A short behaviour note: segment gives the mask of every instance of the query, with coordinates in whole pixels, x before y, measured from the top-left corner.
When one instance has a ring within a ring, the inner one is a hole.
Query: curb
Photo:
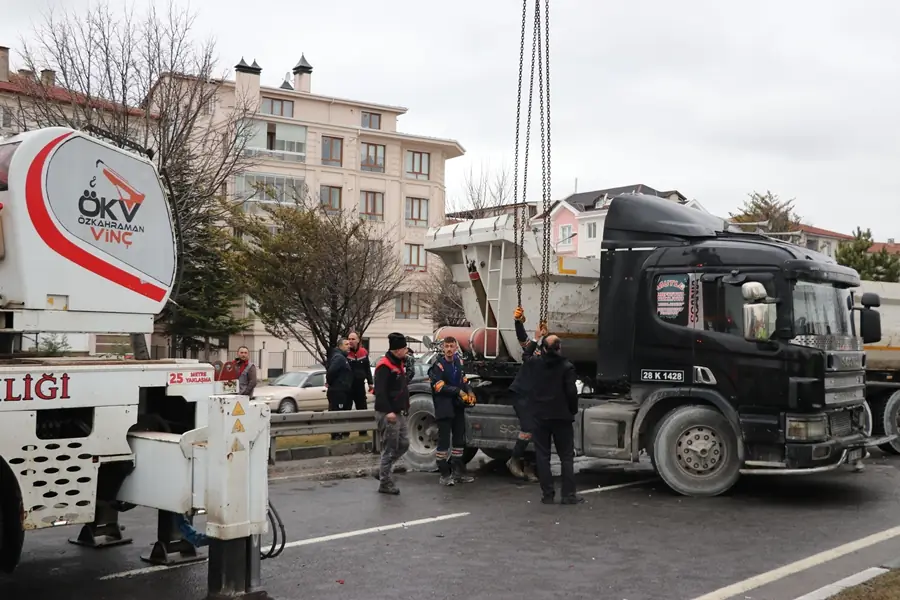
[[[878,567],[871,567],[841,580],[825,586],[814,591],[794,599],[795,600],[826,600],[833,597],[846,590],[871,580],[892,570],[900,568],[900,557],[884,564]]]
[[[370,440],[366,442],[359,442],[326,446],[312,446],[287,449],[277,450],[275,454],[276,465],[280,462],[294,461],[307,459],[346,456],[353,454],[372,453],[373,444]]]

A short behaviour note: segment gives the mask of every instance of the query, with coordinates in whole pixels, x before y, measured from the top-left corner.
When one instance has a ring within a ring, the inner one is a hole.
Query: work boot
[[[562,498],[561,504],[568,505],[574,505],[584,503],[585,499],[581,496],[574,495],[576,496],[571,496]]]
[[[530,463],[525,463],[524,468],[524,477],[527,482],[531,483],[535,483],[539,481],[539,479],[535,473],[534,469],[534,465]]]
[[[520,479],[526,477],[523,469],[523,462],[520,458],[512,457],[507,461],[506,465],[510,473],[515,477]]]
[[[379,493],[391,495],[399,495],[400,491],[392,482],[386,483],[382,482],[378,489]]]
[[[466,474],[464,466],[460,460],[452,465],[453,473],[453,479],[455,483],[463,484],[468,483],[474,482],[475,478]]]
[[[439,484],[443,486],[454,486],[455,482],[454,478],[450,475],[441,475],[439,480]]]
[[[544,504],[554,504],[554,496],[552,495],[543,495],[541,499],[541,503]]]

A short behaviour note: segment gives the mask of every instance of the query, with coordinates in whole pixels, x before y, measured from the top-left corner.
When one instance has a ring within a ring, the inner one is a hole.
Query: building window
[[[0,106],[0,127],[7,128],[12,128],[12,122],[13,112],[11,108],[4,106]]]
[[[342,167],[342,139],[333,137],[323,136],[322,139],[322,165]]]
[[[381,114],[368,112],[363,111],[361,115],[361,124],[362,128],[380,130],[381,128]]]
[[[559,226],[559,235],[558,246],[567,246],[572,244],[572,225],[567,224]]]
[[[341,210],[342,202],[342,188],[333,186],[323,185],[320,188],[320,204],[327,210]]]
[[[430,154],[416,151],[407,151],[405,169],[407,177],[415,179],[428,180],[430,171]]]
[[[427,227],[428,223],[428,215],[429,199],[408,197],[405,202],[405,217],[407,226],[418,227]]]
[[[366,220],[383,221],[384,217],[383,205],[384,201],[384,194],[380,192],[368,191],[362,191],[360,201],[360,217]]]
[[[284,161],[299,162],[306,162],[306,149],[307,129],[303,126],[288,124],[279,124],[255,121],[251,132],[251,136],[247,143],[245,152],[251,156],[263,156],[267,158]]]
[[[305,181],[301,178],[294,178],[281,175],[254,173],[246,173],[235,176],[235,197],[244,203],[243,208],[246,212],[255,213],[261,212],[260,204],[300,201],[305,195]]]
[[[587,230],[587,239],[595,239],[597,236],[597,223],[593,222],[587,224],[586,228]]]
[[[385,146],[381,145],[366,143],[361,143],[361,170],[373,172],[383,173],[385,169]]]
[[[276,116],[280,116],[288,118],[293,118],[293,111],[294,105],[293,101],[263,97],[261,102],[260,109],[260,113]]]
[[[426,253],[422,244],[404,244],[404,265],[407,271],[426,271],[427,267]]]
[[[419,319],[419,303],[418,294],[414,293],[407,292],[399,294],[395,301],[395,319]]]

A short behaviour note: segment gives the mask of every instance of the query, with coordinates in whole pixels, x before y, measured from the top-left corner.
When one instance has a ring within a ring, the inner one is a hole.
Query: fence
[[[374,410],[354,410],[346,411],[302,412],[290,414],[271,414],[269,462],[274,465],[276,461],[277,438],[288,436],[302,436],[335,433],[349,433],[359,431],[373,431],[373,451],[380,451],[380,442],[377,435],[377,424]]]

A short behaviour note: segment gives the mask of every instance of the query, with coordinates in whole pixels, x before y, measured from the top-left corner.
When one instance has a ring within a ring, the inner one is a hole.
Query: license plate
[[[862,459],[863,455],[863,449],[854,449],[849,451],[848,455],[847,462],[854,462]]]

